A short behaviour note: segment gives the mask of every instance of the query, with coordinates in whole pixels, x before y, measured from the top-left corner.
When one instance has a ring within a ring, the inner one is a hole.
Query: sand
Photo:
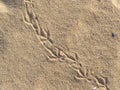
[[[120,4],[119,0],[1,0],[0,3],[0,90],[120,90],[120,36]]]
[[[8,12],[7,8],[1,1],[0,4],[0,13]]]
[[[118,0],[112,0],[112,4],[117,8],[120,9],[120,1]]]

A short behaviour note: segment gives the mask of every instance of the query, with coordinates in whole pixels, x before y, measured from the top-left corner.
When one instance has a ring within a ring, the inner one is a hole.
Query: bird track
[[[85,80],[96,85],[99,89],[99,87],[103,87],[107,90],[111,90],[108,87],[108,78],[101,75],[94,75],[93,70],[92,70],[89,68],[85,67],[79,62],[77,61],[79,61],[79,57],[77,53],[73,53],[73,52],[66,51],[62,49],[57,46],[56,47],[50,37],[50,31],[45,29],[39,24],[37,15],[35,14],[33,10],[34,8],[33,1],[31,0],[24,0],[24,7],[25,7],[23,12],[22,15],[24,23],[26,23],[26,24],[31,26],[36,34],[37,37],[40,42],[45,49],[49,54],[50,55],[46,55],[46,56],[48,60],[53,62],[56,61],[60,61],[64,62],[64,61],[68,63],[71,67],[71,68],[77,72],[77,76],[75,76],[75,79],[80,80]]]

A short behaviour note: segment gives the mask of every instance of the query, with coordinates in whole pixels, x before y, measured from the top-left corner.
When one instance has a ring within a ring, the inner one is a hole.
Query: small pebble
[[[112,37],[115,37],[117,35],[114,33],[112,33]]]

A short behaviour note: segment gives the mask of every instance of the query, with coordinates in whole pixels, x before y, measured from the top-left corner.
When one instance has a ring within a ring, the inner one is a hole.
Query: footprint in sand
[[[120,0],[111,0],[113,5],[119,9],[120,9]]]
[[[0,13],[8,12],[6,5],[1,2],[0,3]]]

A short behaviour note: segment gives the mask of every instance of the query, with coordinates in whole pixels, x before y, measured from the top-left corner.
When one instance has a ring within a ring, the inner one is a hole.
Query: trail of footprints
[[[78,80],[85,80],[89,82],[99,88],[99,87],[103,87],[107,90],[110,90],[107,85],[108,83],[108,78],[101,75],[96,76],[95,74],[94,76],[93,70],[90,69],[86,67],[82,66],[82,64],[78,62],[79,57],[78,57],[77,53],[73,53],[71,52],[65,51],[57,46],[54,45],[52,40],[50,38],[50,33],[48,29],[45,29],[39,25],[38,18],[34,12],[33,9],[34,8],[33,5],[32,0],[24,0],[24,3],[25,7],[24,11],[22,15],[24,23],[29,24],[27,25],[31,25],[34,30],[34,31],[36,34],[36,35],[40,41],[42,45],[46,50],[49,54],[46,57],[49,59],[47,60],[54,61],[59,61],[57,60],[61,61],[69,63],[69,64],[73,70],[75,70],[77,72],[77,76],[75,76],[75,79]]]

